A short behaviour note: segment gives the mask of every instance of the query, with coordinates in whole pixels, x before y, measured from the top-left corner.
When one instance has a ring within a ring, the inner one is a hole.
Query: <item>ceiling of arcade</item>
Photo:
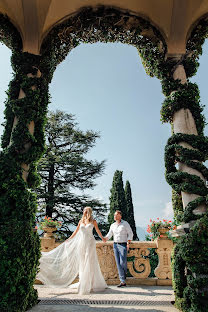
[[[68,16],[76,12],[85,6],[91,6],[102,5],[111,6],[130,11],[149,20],[155,26],[160,30],[166,41],[168,48],[168,54],[172,55],[183,54],[185,50],[186,39],[194,24],[202,17],[208,13],[208,0],[118,0],[33,0],[0,0],[0,12],[8,16],[21,33],[23,40],[24,50],[33,53],[38,54],[42,40],[51,28],[56,24],[64,20]]]

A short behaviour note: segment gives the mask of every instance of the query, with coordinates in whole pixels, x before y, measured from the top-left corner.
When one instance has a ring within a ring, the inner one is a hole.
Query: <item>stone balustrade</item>
[[[132,241],[127,255],[128,263],[127,261],[129,273],[127,277],[127,284],[132,285],[172,285],[171,258],[171,251],[173,247],[173,242],[165,236],[159,238],[154,241]],[[97,253],[102,273],[108,285],[113,285],[119,283],[118,277],[118,273],[114,256],[113,247],[113,241],[109,241],[105,243],[97,240],[96,245]],[[41,245],[42,251],[49,251],[53,249],[58,246],[62,242],[56,242],[53,235],[45,235],[41,240]],[[155,277],[149,277],[151,271],[151,267],[150,262],[148,257],[151,247],[155,249],[158,255],[159,262],[157,267],[154,271]],[[36,280],[36,283],[42,283],[40,282]]]

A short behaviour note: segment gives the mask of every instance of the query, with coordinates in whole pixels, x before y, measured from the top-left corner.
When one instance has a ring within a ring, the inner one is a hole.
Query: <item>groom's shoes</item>
[[[122,282],[118,285],[116,286],[119,287],[125,287],[126,285],[126,283],[122,283]]]

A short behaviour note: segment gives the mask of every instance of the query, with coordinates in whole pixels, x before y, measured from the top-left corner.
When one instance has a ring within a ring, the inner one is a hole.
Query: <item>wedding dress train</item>
[[[39,280],[49,287],[62,287],[77,288],[79,294],[88,294],[92,291],[104,290],[107,286],[102,274],[100,268],[96,251],[96,241],[93,235],[93,229],[94,225],[92,223],[85,225],[81,224],[78,232],[73,238],[64,242],[54,249],[48,252],[41,252],[39,271],[36,277]],[[79,275],[79,282],[75,284],[71,284],[78,275]]]

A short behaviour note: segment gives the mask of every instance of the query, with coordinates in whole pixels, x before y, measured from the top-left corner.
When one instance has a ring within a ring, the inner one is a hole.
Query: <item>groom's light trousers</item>
[[[119,278],[122,283],[125,283],[126,276],[127,270],[127,243],[115,243],[114,241],[113,250],[114,248],[114,253],[117,266],[119,275]]]

